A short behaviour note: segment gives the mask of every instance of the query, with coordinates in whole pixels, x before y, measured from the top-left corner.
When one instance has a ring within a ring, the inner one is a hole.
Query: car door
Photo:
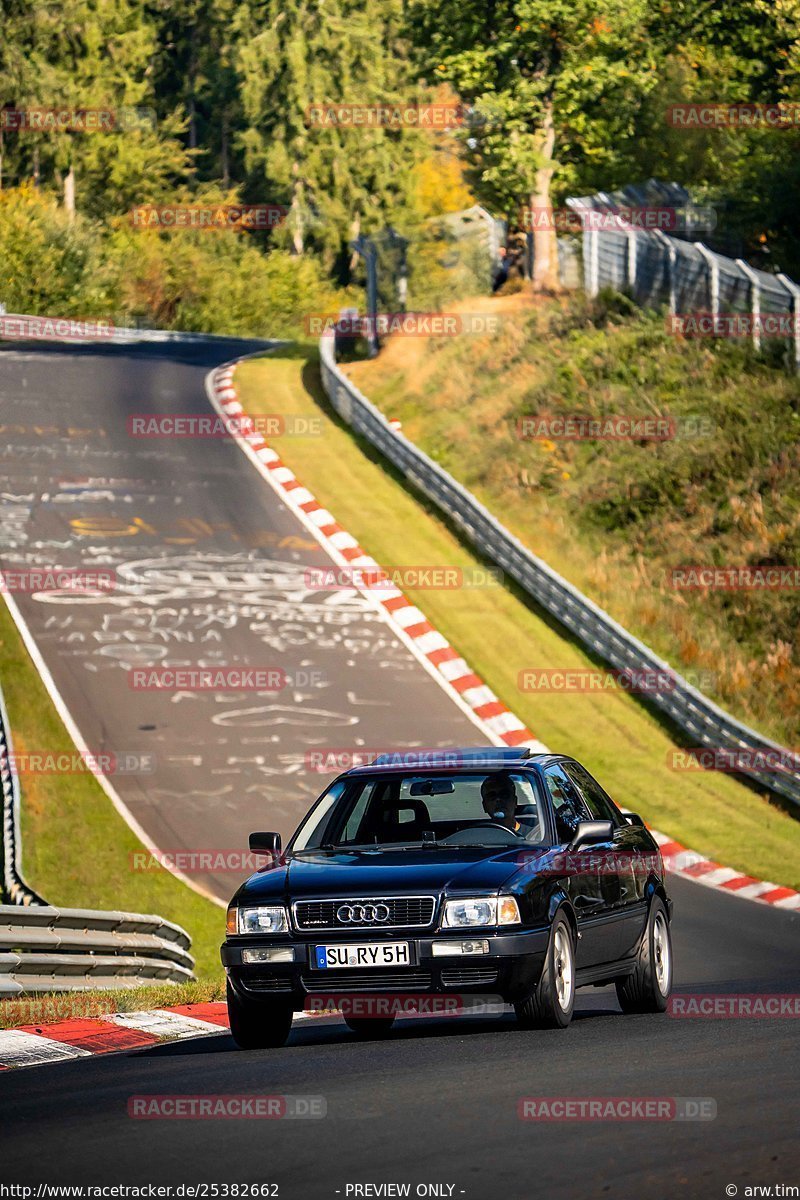
[[[633,953],[638,945],[646,916],[644,891],[647,875],[647,866],[636,830],[626,822],[601,786],[581,764],[571,761],[564,764],[566,771],[578,790],[593,820],[611,821],[614,831],[612,840],[594,847],[601,891],[610,920],[603,939],[609,960],[624,958]]]
[[[579,969],[598,965],[607,961],[605,943],[609,906],[601,890],[600,881],[592,846],[568,852],[568,847],[580,822],[592,820],[590,811],[577,788],[567,773],[563,762],[555,762],[546,767],[543,773],[544,781],[553,807],[558,845],[553,854],[555,872],[561,877],[576,914],[579,936],[576,952],[576,964]]]

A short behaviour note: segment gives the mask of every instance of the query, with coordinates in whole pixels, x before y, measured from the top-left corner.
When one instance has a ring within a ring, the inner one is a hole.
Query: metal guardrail
[[[189,953],[190,938],[184,930],[158,916],[36,906],[0,905],[0,1000],[29,992],[133,987],[147,981],[185,982],[193,979],[194,960]]]
[[[589,649],[614,668],[634,676],[657,671],[665,680],[664,691],[648,692],[648,699],[691,738],[695,746],[765,755],[792,764],[763,770],[743,767],[738,772],[800,806],[800,762],[789,751],[733,718],[701,693],[647,647],[533,553],[497,521],[488,510],[431,458],[392,428],[378,409],[348,380],[336,363],[333,335],[327,334],[320,340],[322,383],[333,407],[346,423],[375,446],[404,476],[458,526],[482,556],[496,564],[531,597]]]
[[[19,781],[13,766],[13,748],[10,729],[3,696],[0,689],[0,790],[2,794],[2,838],[0,842],[0,863],[2,867],[2,877],[0,881],[0,900],[5,899],[18,906],[42,905],[46,902],[28,885],[22,875],[20,865],[20,839],[19,830],[20,800]]]
[[[0,1000],[27,992],[132,987],[144,981],[184,982],[194,979],[190,936],[180,927],[154,915],[50,907],[26,882],[20,870],[19,781],[14,766],[13,745],[3,697],[0,689],[0,782],[2,786],[2,839],[0,843],[2,866],[2,892],[0,898],[11,902],[0,904]]]

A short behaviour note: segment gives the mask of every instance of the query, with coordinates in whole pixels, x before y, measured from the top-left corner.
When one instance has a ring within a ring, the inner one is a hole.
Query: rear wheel
[[[381,1017],[377,1018],[365,1017],[355,1017],[345,1015],[344,1020],[348,1027],[356,1034],[366,1037],[381,1037],[387,1035],[394,1025],[394,1017]]]
[[[572,929],[564,912],[559,910],[553,924],[544,965],[538,985],[532,994],[523,1001],[514,1006],[518,1021],[524,1028],[563,1028],[569,1024],[573,1014],[575,989],[575,959]]]
[[[233,1037],[238,1046],[243,1049],[258,1049],[278,1047],[284,1045],[289,1035],[293,1018],[293,1010],[287,1002],[274,999],[250,1002],[241,999],[228,981],[226,992],[230,1029]]]
[[[616,981],[617,998],[624,1013],[662,1012],[666,1010],[672,984],[672,952],[670,926],[665,906],[660,897],[654,896],[649,910],[647,926],[644,932],[637,956],[634,972],[629,976]]]

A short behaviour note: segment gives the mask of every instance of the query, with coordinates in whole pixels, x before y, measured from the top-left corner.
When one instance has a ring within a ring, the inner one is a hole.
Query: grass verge
[[[705,855],[760,878],[800,889],[800,824],[769,800],[733,778],[715,773],[678,772],[667,766],[667,757],[677,744],[659,719],[633,697],[619,691],[598,694],[528,693],[517,690],[518,671],[531,667],[569,668],[595,665],[576,644],[505,586],[447,590],[408,590],[408,594],[500,697],[552,750],[572,753],[598,775],[616,801],[640,813],[651,824]],[[316,350],[296,345],[241,365],[236,376],[242,402],[247,412],[323,416],[323,436],[282,436],[272,443],[300,479],[377,561],[394,565],[450,565],[468,570],[482,565],[426,503],[410,494],[369,444],[357,443],[328,406],[321,387]]]
[[[71,774],[26,774],[21,777],[23,873],[28,881],[51,905],[155,913],[182,926],[191,935],[198,980],[222,978],[218,948],[224,936],[224,911],[161,868],[141,873],[131,870],[131,855],[142,846],[100,787],[96,779],[89,771]],[[5,604],[0,604],[0,673],[16,754],[28,752],[70,753],[75,749],[27,652]]]
[[[625,297],[607,292],[591,303],[582,296],[534,302],[528,294],[485,299],[461,306],[496,313],[501,325],[496,335],[437,338],[391,337],[376,360],[352,363],[345,369],[387,416],[401,420],[405,433],[501,518],[512,533],[727,710],[788,747],[800,746],[800,589],[795,582],[779,587],[689,587],[678,584],[687,567],[784,567],[791,578],[800,563],[800,405],[795,375],[766,361],[782,347],[773,341],[759,358],[745,342],[677,338],[666,330],[664,316],[639,310]],[[661,423],[661,439],[609,437],[608,426],[617,417]],[[598,422],[602,433],[571,439],[559,435],[557,421],[578,416]]]
[[[68,1020],[98,1018],[110,1013],[141,1011],[181,1004],[192,1004],[223,1000],[225,996],[224,979],[183,984],[155,984],[138,987],[100,991],[93,990],[25,996],[19,999],[9,999],[0,1003],[0,1028],[11,1028],[21,1025],[44,1025]]]

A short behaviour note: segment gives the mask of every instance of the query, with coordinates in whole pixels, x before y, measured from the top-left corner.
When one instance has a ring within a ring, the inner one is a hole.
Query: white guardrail
[[[0,905],[0,999],[35,991],[62,991],[135,986],[147,981],[183,982],[192,980],[194,960],[188,952],[190,940],[185,931],[157,916],[41,906]]]
[[[592,652],[616,669],[634,676],[657,671],[665,680],[664,691],[648,692],[647,699],[677,725],[695,746],[736,752],[738,773],[800,806],[800,762],[797,756],[727,714],[662,660],[515,538],[483,505],[426,454],[390,426],[383,414],[347,379],[336,362],[333,334],[326,334],[320,341],[322,383],[335,411],[355,431],[377,448],[408,480],[458,526],[482,556],[500,567],[527,595],[563,625]]]
[[[2,865],[2,897],[12,902],[0,905],[0,1000],[27,992],[128,987],[147,981],[185,982],[194,979],[190,937],[183,929],[157,916],[48,906],[25,881],[20,870],[19,781],[13,765],[13,747],[4,701],[0,690],[0,783],[2,787],[2,839],[0,846]]]

